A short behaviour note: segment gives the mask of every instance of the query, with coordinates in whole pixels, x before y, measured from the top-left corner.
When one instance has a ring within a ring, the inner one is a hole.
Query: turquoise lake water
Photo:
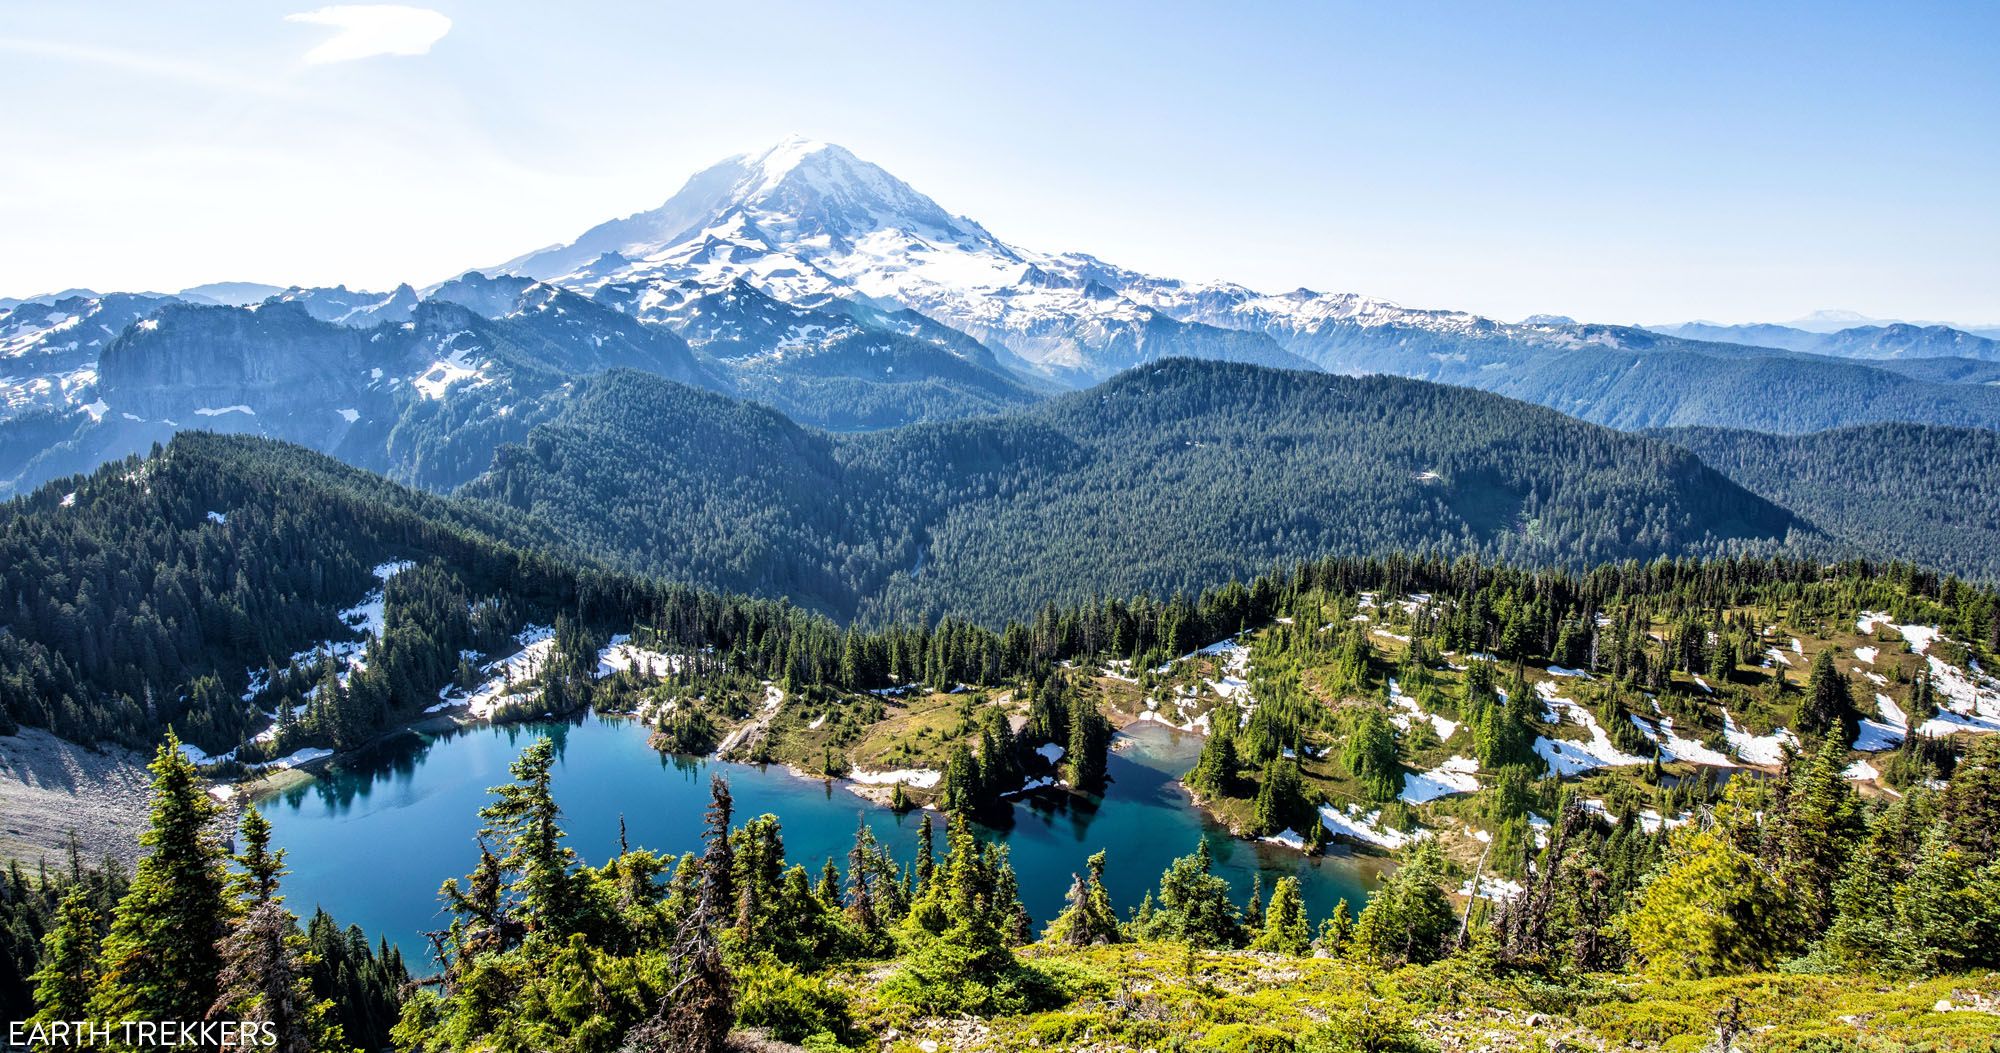
[[[258,802],[274,825],[274,843],[288,852],[287,907],[304,917],[321,905],[341,921],[399,945],[415,972],[427,967],[425,931],[446,926],[436,892],[443,880],[465,874],[476,861],[477,810],[489,800],[489,788],[509,781],[507,767],[538,735],[552,738],[559,752],[552,782],[572,848],[594,865],[615,853],[621,815],[631,844],[671,854],[697,851],[711,770],[730,780],[738,822],[767,812],[779,816],[788,859],[815,871],[829,856],[843,863],[858,821],[865,821],[901,862],[914,859],[918,812],[900,815],[859,797],[841,783],[798,777],[785,769],[662,754],[648,747],[645,729],[627,720],[593,715],[573,720],[476,727],[439,734],[408,733],[306,784],[267,796]],[[1245,896],[1255,874],[1262,873],[1267,891],[1280,875],[1298,876],[1315,921],[1345,897],[1357,912],[1383,866],[1379,860],[1339,853],[1311,859],[1282,846],[1238,840],[1191,805],[1175,779],[1193,764],[1201,740],[1150,723],[1120,732],[1109,765],[1111,783],[1103,800],[1095,804],[1058,794],[1019,799],[978,832],[1007,845],[1037,931],[1061,909],[1063,895],[1090,853],[1108,850],[1107,882],[1121,915],[1137,905],[1172,859],[1191,851],[1208,836],[1217,871]]]

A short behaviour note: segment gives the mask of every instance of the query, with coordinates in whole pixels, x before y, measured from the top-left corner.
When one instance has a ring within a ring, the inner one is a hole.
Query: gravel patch
[[[23,728],[16,736],[0,737],[0,859],[59,861],[67,856],[70,835],[73,831],[87,860],[98,860],[109,854],[130,866],[139,858],[138,834],[147,826],[150,779],[144,755],[115,745],[92,749],[63,740],[41,729]]]

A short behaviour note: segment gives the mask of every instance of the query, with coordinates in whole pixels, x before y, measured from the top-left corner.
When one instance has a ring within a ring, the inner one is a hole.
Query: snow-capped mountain
[[[349,290],[344,285],[327,288],[303,288],[295,286],[277,292],[266,299],[271,302],[295,302],[301,304],[313,318],[354,328],[368,328],[385,321],[404,321],[409,319],[419,300],[415,290],[404,284],[388,293]]]
[[[1825,333],[1777,324],[1721,325],[1695,322],[1676,325],[1650,327],[1653,331],[1686,339],[1733,343],[1858,359],[1906,359],[1949,358],[2000,362],[2000,341],[1948,326],[1895,323],[1857,325]]]
[[[1971,360],[1993,348],[1961,333],[1893,327],[1812,337],[1814,355],[1751,345],[1732,333],[1664,333],[1540,314],[1514,324],[1459,311],[1412,309],[1356,293],[1264,292],[1228,282],[1192,283],[1131,270],[1078,251],[1049,253],[1012,244],[837,145],[793,139],[704,169],[658,208],[595,226],[574,240],[421,290],[405,284],[387,292],[224,283],[169,296],[78,291],[0,303],[0,495],[139,449],[183,426],[245,428],[295,439],[425,485],[448,485],[481,472],[494,445],[519,436],[574,379],[607,368],[636,368],[774,407],[803,424],[848,431],[1004,411],[1171,355],[1347,373],[1383,373],[1491,390],[1619,428],[1698,424],[1792,432],[1889,420],[2000,428],[2000,388],[1988,363]],[[1864,332],[1867,348],[1831,345]]]
[[[1708,423],[1798,431],[1915,415],[1936,422],[1982,425],[2000,420],[2000,393],[1956,382],[1954,373],[1894,361],[1829,367],[1825,359],[1731,341],[1688,339],[1628,326],[1585,324],[1550,314],[1511,324],[1460,311],[1411,309],[1361,294],[1300,289],[1274,295],[1227,282],[1191,283],[1130,270],[1078,251],[1051,253],[1011,244],[839,146],[795,138],[760,153],[735,156],[698,174],[659,208],[591,228],[574,242],[517,258],[496,271],[544,279],[599,297],[644,320],[671,326],[697,346],[769,351],[827,321],[804,318],[852,312],[856,304],[916,314],[991,347],[1001,364],[1067,385],[1089,384],[1131,366],[1177,354],[1348,373],[1388,373],[1497,391],[1621,427]],[[1864,397],[1828,397],[1794,413],[1751,413],[1770,386],[1860,388]]]
[[[64,410],[91,405],[99,354],[126,329],[171,300],[151,294],[99,294],[86,292],[45,300],[29,300],[0,311],[0,421],[35,410]]]
[[[696,175],[658,209],[595,226],[570,244],[527,254],[496,269],[590,291],[619,287],[619,300],[642,319],[685,301],[691,287],[717,291],[744,282],[779,301],[811,307],[836,299],[915,312],[1004,350],[1046,375],[1084,383],[1141,362],[1177,354],[1295,366],[1305,365],[1261,333],[1211,326],[1127,294],[1125,284],[1153,281],[1079,255],[1054,256],[1008,245],[971,219],[951,213],[889,173],[837,146],[794,137],[758,154],[733,157]]]

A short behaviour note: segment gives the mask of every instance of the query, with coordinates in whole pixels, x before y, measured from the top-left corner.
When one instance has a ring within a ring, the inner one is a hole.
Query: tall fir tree
[[[34,984],[35,1022],[48,1023],[84,1020],[99,976],[97,962],[100,944],[100,918],[92,902],[91,890],[82,882],[74,880],[60,902],[54,927],[43,936],[40,966],[31,979]]]
[[[223,845],[211,826],[219,807],[204,789],[194,764],[182,751],[177,737],[170,730],[150,766],[153,777],[150,824],[140,841],[148,853],[137,866],[130,887],[116,909],[100,955],[98,984],[91,1000],[89,1017],[101,1020],[202,1020],[216,1000],[222,960],[217,947],[234,913],[226,895],[227,879]]]
[[[1311,950],[1312,937],[1298,879],[1289,875],[1279,879],[1274,887],[1270,901],[1264,911],[1263,927],[1253,943],[1256,948],[1289,955],[1303,955]]]

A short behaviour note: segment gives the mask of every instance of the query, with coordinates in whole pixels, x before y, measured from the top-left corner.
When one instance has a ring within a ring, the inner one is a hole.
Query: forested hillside
[[[0,633],[0,705],[5,727],[35,725],[80,742],[152,743],[170,725],[195,745],[240,763],[260,762],[303,747],[347,747],[438,702],[440,691],[474,677],[468,661],[514,653],[524,626],[648,625],[679,643],[743,650],[756,667],[783,669],[794,648],[824,657],[838,650],[838,632],[785,604],[741,601],[605,572],[553,545],[543,529],[510,513],[411,490],[299,448],[248,437],[189,433],[150,458],[123,461],[0,508],[0,594],[8,598]]]
[[[1908,424],[1878,424],[1793,436],[1709,428],[1678,428],[1654,432],[1658,437],[1685,447],[1747,489],[1784,506],[1820,528],[1871,550],[1981,580],[2000,579],[2000,458],[2000,432]]]
[[[1882,421],[1914,420],[1944,425],[1987,428],[2000,427],[2000,388],[1982,384],[1942,382],[1935,372],[1911,374],[1882,364],[1809,357],[1730,357],[1689,353],[1640,354],[1612,349],[1585,348],[1543,357],[1534,367],[1478,386],[1615,428],[1634,429],[1726,422],[1729,427],[1791,434]]]
[[[1286,560],[1323,554],[1431,550],[1475,553],[1522,562],[1578,565],[1611,559],[1817,543],[1787,512],[1742,490],[1682,452],[1482,393],[1392,378],[1346,378],[1179,359],[1128,373],[1103,386],[1015,414],[835,439],[632,372],[596,379],[559,415],[462,492],[525,511],[612,563],[727,589],[785,593],[838,615],[893,621],[953,612],[996,623],[1050,599],[1197,589]],[[737,436],[729,448],[688,439],[712,433]]]

